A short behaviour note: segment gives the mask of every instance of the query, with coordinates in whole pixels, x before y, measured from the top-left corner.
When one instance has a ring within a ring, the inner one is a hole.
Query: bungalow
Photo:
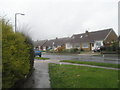
[[[44,48],[44,44],[49,40],[43,40],[39,41],[36,41],[35,40],[34,45],[35,50],[37,48],[39,50],[45,50],[47,48]]]
[[[117,41],[117,36],[115,32],[114,32],[112,28],[108,29],[102,30],[91,32],[86,31],[85,33],[80,34],[76,34],[71,37],[71,41],[70,39],[69,42],[67,42],[65,46],[66,46],[66,49],[75,48],[82,49],[86,51],[90,51],[95,49],[96,48],[103,46],[107,46],[112,45],[110,44],[114,42],[112,41]]]
[[[113,42],[118,40],[118,38],[116,34],[112,28],[108,29],[102,30],[91,32],[86,31],[85,33],[80,34],[76,34],[71,37],[59,38],[54,39],[50,40],[36,41],[34,44],[34,46],[39,48],[41,50],[45,50],[52,49],[56,50],[59,47],[64,46],[66,50],[67,49],[76,48],[86,50],[84,51],[89,51],[93,50],[102,46],[108,46],[112,44],[110,43],[114,43]]]
[[[118,38],[119,48],[120,46],[120,34]]]
[[[40,49],[38,50],[45,50],[54,49],[55,50],[59,47],[64,46],[65,48],[65,43],[71,38],[67,37],[64,37],[66,38],[58,38],[50,40],[46,40],[40,41],[34,43],[34,46],[36,46]]]

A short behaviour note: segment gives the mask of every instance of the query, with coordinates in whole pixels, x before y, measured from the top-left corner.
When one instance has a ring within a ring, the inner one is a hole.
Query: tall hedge
[[[0,90],[2,87],[2,23],[0,19]]]
[[[31,65],[30,64],[30,60],[32,53],[30,56],[30,51],[32,48],[32,44],[29,44],[27,40],[28,40],[25,36],[20,33],[14,32],[13,31],[12,25],[11,25],[4,20],[2,20],[2,88],[10,88],[14,85],[16,81],[21,79],[23,78],[29,73]]]

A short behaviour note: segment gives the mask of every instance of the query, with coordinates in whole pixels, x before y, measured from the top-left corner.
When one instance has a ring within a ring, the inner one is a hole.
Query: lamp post
[[[15,33],[17,29],[17,15],[26,15],[22,13],[15,13]]]

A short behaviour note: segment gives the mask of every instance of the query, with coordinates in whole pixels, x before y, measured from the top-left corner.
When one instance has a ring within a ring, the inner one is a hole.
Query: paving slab
[[[21,88],[52,88],[50,87],[50,83],[49,79],[50,81],[48,70],[48,62],[47,62],[43,60],[35,60],[34,62],[34,66],[35,70],[34,71],[30,77],[29,79],[28,77],[28,79]]]

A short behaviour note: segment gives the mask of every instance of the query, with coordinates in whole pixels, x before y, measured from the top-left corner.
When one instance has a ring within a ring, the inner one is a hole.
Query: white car
[[[93,51],[96,52],[100,52],[100,50],[101,52],[100,47],[95,48]]]

